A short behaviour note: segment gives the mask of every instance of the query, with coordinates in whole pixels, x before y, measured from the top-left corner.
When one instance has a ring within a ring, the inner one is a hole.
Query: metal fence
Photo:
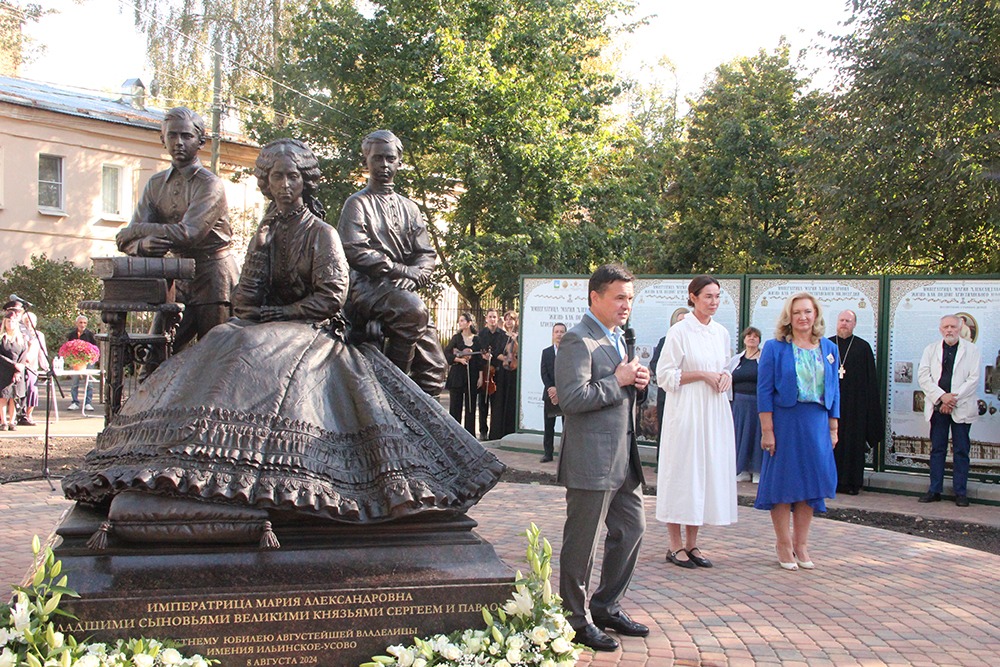
[[[485,314],[489,309],[494,308],[500,312],[501,316],[505,310],[516,309],[516,306],[506,305],[499,299],[490,296],[482,297],[479,308],[473,308],[463,299],[453,287],[449,286],[442,294],[435,305],[431,308],[433,315],[433,320],[438,330],[440,341],[443,347],[458,330],[458,318],[463,312],[468,312],[472,315],[477,331],[483,327]]]

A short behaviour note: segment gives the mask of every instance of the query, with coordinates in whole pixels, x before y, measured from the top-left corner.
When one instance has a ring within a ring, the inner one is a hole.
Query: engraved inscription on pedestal
[[[64,599],[63,606],[78,619],[60,619],[59,630],[100,640],[142,636],[173,639],[226,667],[266,665],[316,665],[332,667],[357,665],[394,643],[410,643],[413,637],[483,626],[482,606],[494,610],[510,597],[513,579],[512,572],[496,555],[494,548],[473,532],[475,522],[468,518],[364,527],[313,526],[283,531],[282,548],[274,552],[236,546],[152,548],[145,546],[120,545],[99,553],[84,547],[85,537],[94,530],[99,517],[76,507],[57,531],[64,541],[54,550],[80,599]]]
[[[255,665],[259,664],[320,665],[354,664],[394,643],[409,643],[413,637],[468,627],[482,627],[482,604],[494,611],[509,593],[510,585],[494,585],[478,591],[487,599],[481,604],[453,601],[465,593],[451,586],[394,588],[380,591],[361,590],[294,594],[277,596],[255,595],[201,599],[175,599],[154,602],[137,599],[90,601],[68,605],[84,620],[63,620],[60,630],[80,636],[126,637],[146,636],[169,637],[207,657],[221,660],[223,665]],[[283,658],[280,662],[258,661],[266,658]]]
[[[483,602],[470,602],[465,587],[446,586],[397,588],[384,590],[350,590],[280,595],[251,595],[198,599],[178,599],[143,601],[138,599],[92,600],[66,606],[86,620],[64,620],[60,630],[82,636],[122,637],[141,636],[169,637],[207,657],[219,659],[223,665],[306,664],[332,665],[355,664],[393,644],[412,642],[412,637],[482,625],[482,605],[494,611],[509,594],[509,583],[477,588]],[[123,608],[135,610],[126,617]],[[281,660],[268,662],[266,658]]]

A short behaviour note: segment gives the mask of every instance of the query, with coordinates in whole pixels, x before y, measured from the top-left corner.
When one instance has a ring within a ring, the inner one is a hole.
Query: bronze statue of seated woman
[[[66,497],[110,509],[124,521],[160,527],[144,533],[150,540],[191,539],[192,524],[209,512],[208,524],[238,523],[244,509],[262,516],[307,516],[355,524],[380,522],[432,511],[465,512],[497,482],[504,466],[373,346],[347,344],[341,312],[349,289],[349,269],[337,231],[325,222],[314,193],[320,177],[318,161],[300,141],[282,138],[263,147],[254,169],[262,192],[272,201],[252,240],[233,300],[237,318],[218,326],[192,348],[169,359],[130,397],[113,423],[100,434],[82,469],[63,478]],[[232,539],[232,532],[217,528],[215,539]],[[172,521],[184,526],[179,532],[169,530]],[[213,540],[212,530],[198,538]]]

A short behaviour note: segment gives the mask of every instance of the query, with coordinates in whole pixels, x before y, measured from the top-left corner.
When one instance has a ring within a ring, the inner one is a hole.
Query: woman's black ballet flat
[[[700,549],[696,547],[696,548],[686,551],[689,558],[696,566],[706,568],[711,568],[713,565],[710,560],[700,555]],[[698,556],[693,552],[698,552]]]
[[[680,567],[692,569],[696,567],[695,563],[691,560],[680,560],[677,558],[677,554],[682,552],[687,553],[682,550],[675,552],[667,552],[666,560]]]

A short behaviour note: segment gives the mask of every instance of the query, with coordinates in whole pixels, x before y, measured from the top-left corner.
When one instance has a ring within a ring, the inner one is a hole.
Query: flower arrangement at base
[[[376,656],[360,667],[379,667],[388,666],[411,667],[569,667],[576,664],[584,647],[573,642],[575,631],[566,619],[560,597],[552,592],[550,581],[552,548],[548,540],[541,538],[539,529],[533,522],[526,532],[528,540],[527,559],[531,569],[527,578],[517,571],[513,596],[497,611],[497,619],[484,607],[483,614],[487,629],[457,631],[448,635],[441,634],[425,639],[415,638],[411,646],[395,645],[386,648],[387,655]]]
[[[100,351],[98,347],[81,339],[75,339],[66,342],[59,349],[58,356],[63,358],[65,365],[71,369],[81,369],[90,364],[96,363],[100,357]]]
[[[114,644],[78,641],[75,637],[56,631],[54,623],[50,619],[56,615],[74,618],[58,607],[63,596],[78,597],[76,593],[67,587],[67,577],[61,575],[61,562],[56,560],[51,549],[47,547],[39,556],[41,549],[37,535],[32,542],[33,552],[40,563],[29,586],[14,586],[15,596],[9,604],[0,605],[0,667],[208,667],[219,662],[196,655],[186,658],[175,648],[164,642],[147,638],[118,640]]]

